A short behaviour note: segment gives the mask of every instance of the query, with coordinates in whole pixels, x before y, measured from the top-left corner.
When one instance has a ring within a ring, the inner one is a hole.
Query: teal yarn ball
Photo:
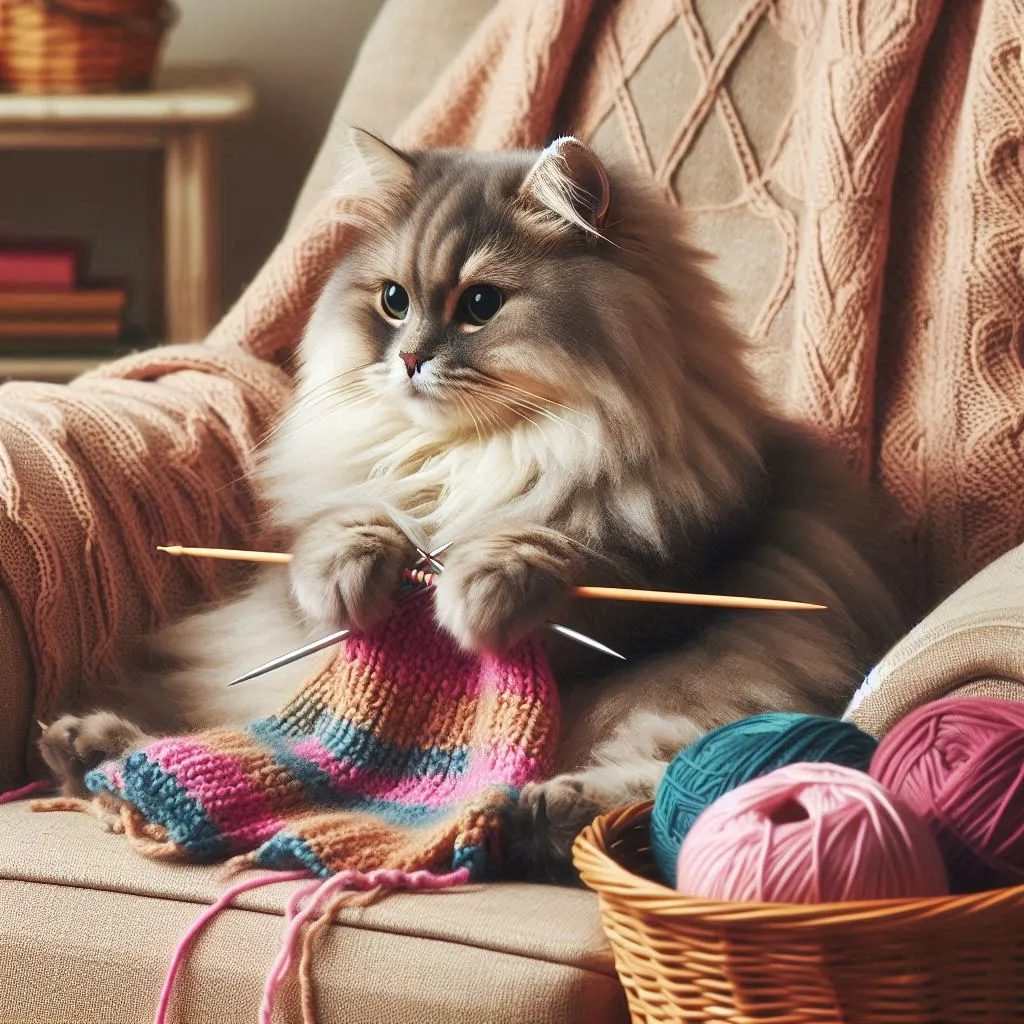
[[[718,797],[744,783],[784,766],[804,762],[828,762],[866,771],[878,741],[851,723],[823,716],[775,711],[745,718],[716,729],[679,753],[671,762],[657,790],[650,822],[651,849],[662,878],[675,888],[676,866],[682,842],[699,815]]]

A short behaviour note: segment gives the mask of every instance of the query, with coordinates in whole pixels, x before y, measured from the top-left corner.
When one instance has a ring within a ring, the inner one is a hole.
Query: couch
[[[798,349],[789,341],[818,316],[841,322],[857,300],[881,316],[880,286],[861,265],[847,271],[850,295],[837,286],[832,311],[801,306],[800,277],[809,226],[822,227],[821,181],[798,188],[775,159],[792,133],[795,89],[810,74],[806,48],[817,4],[766,5],[737,0],[695,5],[652,2],[593,5],[574,47],[552,129],[580,129],[603,155],[634,160],[689,210],[698,240],[718,258],[715,272],[735,297],[735,314],[755,341],[752,357],[768,388],[860,459],[862,409],[843,412],[844,391],[826,416],[793,381]],[[369,908],[343,910],[317,954],[314,973],[322,1021],[448,1022],[466,1020],[610,1024],[628,1019],[594,896],[584,890],[498,883],[448,893],[395,895]],[[225,886],[214,868],[146,861],[84,814],[35,814],[22,802],[0,805],[0,1024],[133,1022],[150,1019],[176,939]],[[969,562],[942,563],[929,597],[957,590],[883,660],[863,687],[852,718],[879,734],[916,703],[952,692],[989,692],[1024,700],[1024,550],[1009,543],[1001,532]],[[485,31],[495,0],[387,0],[370,31],[281,245],[299,237],[330,181],[339,125],[354,122],[390,137],[476,32]],[[6,556],[16,524],[11,500],[0,511],[5,586],[0,588],[0,790],[38,773],[34,718],[51,711],[65,694],[97,687],[98,654],[79,675],[52,668],[78,640],[71,621],[41,655],[37,622]],[[255,1021],[264,976],[277,950],[290,883],[246,894],[216,920],[193,949],[176,988],[171,1019],[193,1024]],[[109,379],[130,380],[139,399],[171,376],[186,391],[192,376],[222,366],[181,351],[116,368],[71,393],[104,397]],[[909,104],[917,67],[934,25],[936,5],[923,4],[924,30],[891,27],[902,62],[889,71],[895,106]],[[160,614],[171,614],[225,583],[220,577],[179,577],[162,595]],[[879,38],[832,41],[825,26],[823,46],[849,46],[855,58],[868,61]],[[888,154],[888,171],[871,180],[868,199],[890,194],[898,153]],[[214,493],[223,481],[197,456],[193,486]],[[610,102],[581,126],[573,113],[605,87]],[[299,1020],[297,988],[285,989],[275,1020]],[[204,535],[211,544],[237,538],[244,502],[227,529]],[[29,394],[13,385],[0,390],[0,414]],[[224,413],[212,407],[193,416],[198,430]],[[68,559],[60,585],[74,590],[75,558]],[[598,66],[622,71],[611,85],[594,77]],[[273,368],[274,387],[286,388],[285,371]],[[866,247],[885,243],[885,232],[862,239]],[[877,343],[878,322],[863,329]]]

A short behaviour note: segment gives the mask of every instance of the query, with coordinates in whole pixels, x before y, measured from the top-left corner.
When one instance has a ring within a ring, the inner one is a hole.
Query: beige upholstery
[[[625,1020],[624,1004],[591,895],[582,891],[504,884],[436,894],[394,895],[373,908],[346,911],[316,956],[315,979],[323,1022],[377,1021],[446,1024],[462,1020],[601,1024]],[[121,837],[105,832],[92,817],[70,813],[34,814],[20,803],[0,809],[0,1024],[105,1024],[149,1021],[177,939],[224,887],[212,868],[153,863],[136,855]],[[283,883],[239,897],[238,908],[220,914],[196,946],[180,979],[172,1019],[193,1024],[253,1024],[266,972],[278,949],[282,933],[282,910],[293,883]],[[281,1020],[296,1020],[296,989],[287,990]]]
[[[881,736],[902,717],[923,703],[946,696],[987,696],[1024,702],[1024,544],[991,563],[941,604],[886,655],[870,674],[855,697],[847,716],[869,732]]]
[[[339,129],[351,125],[361,127],[386,139],[425,95],[437,76],[457,54],[481,19],[494,6],[495,0],[441,0],[427,4],[420,0],[390,0],[381,9],[366,38],[314,164],[297,201],[288,230],[300,221],[333,178],[338,151],[337,136]]]

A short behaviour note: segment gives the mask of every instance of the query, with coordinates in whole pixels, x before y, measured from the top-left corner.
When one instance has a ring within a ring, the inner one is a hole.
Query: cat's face
[[[579,536],[604,536],[603,517],[616,516],[622,529],[656,547],[670,523],[686,515],[698,520],[721,503],[755,453],[750,439],[754,389],[742,361],[742,340],[719,313],[717,290],[703,270],[703,257],[684,240],[679,214],[657,187],[626,167],[605,169],[591,151],[574,140],[561,140],[542,152],[424,151],[404,156],[366,134],[352,134],[335,202],[342,256],[326,282],[300,346],[295,400],[269,445],[264,478],[270,495],[296,521],[369,492],[389,507],[463,534],[498,507],[540,517],[572,515]]]
[[[417,422],[489,431],[554,414],[561,408],[586,409],[594,395],[616,390],[629,361],[623,319],[629,316],[630,273],[608,256],[615,248],[597,234],[610,204],[608,181],[597,157],[575,140],[564,140],[543,152],[484,155],[450,151],[420,153],[408,158],[366,137],[362,139],[380,200],[377,213],[335,275],[327,293],[327,313],[348,349],[358,351],[359,375],[386,401],[397,403]]]

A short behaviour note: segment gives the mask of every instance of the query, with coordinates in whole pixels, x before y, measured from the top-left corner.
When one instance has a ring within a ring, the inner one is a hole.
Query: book
[[[0,243],[0,289],[27,288],[73,289],[77,281],[82,248],[72,243],[18,242]]]
[[[125,290],[113,288],[85,288],[70,290],[34,289],[0,290],[0,320],[13,319],[37,319],[51,320],[68,318],[89,319],[94,317],[111,319],[122,316],[126,305],[127,297]]]

